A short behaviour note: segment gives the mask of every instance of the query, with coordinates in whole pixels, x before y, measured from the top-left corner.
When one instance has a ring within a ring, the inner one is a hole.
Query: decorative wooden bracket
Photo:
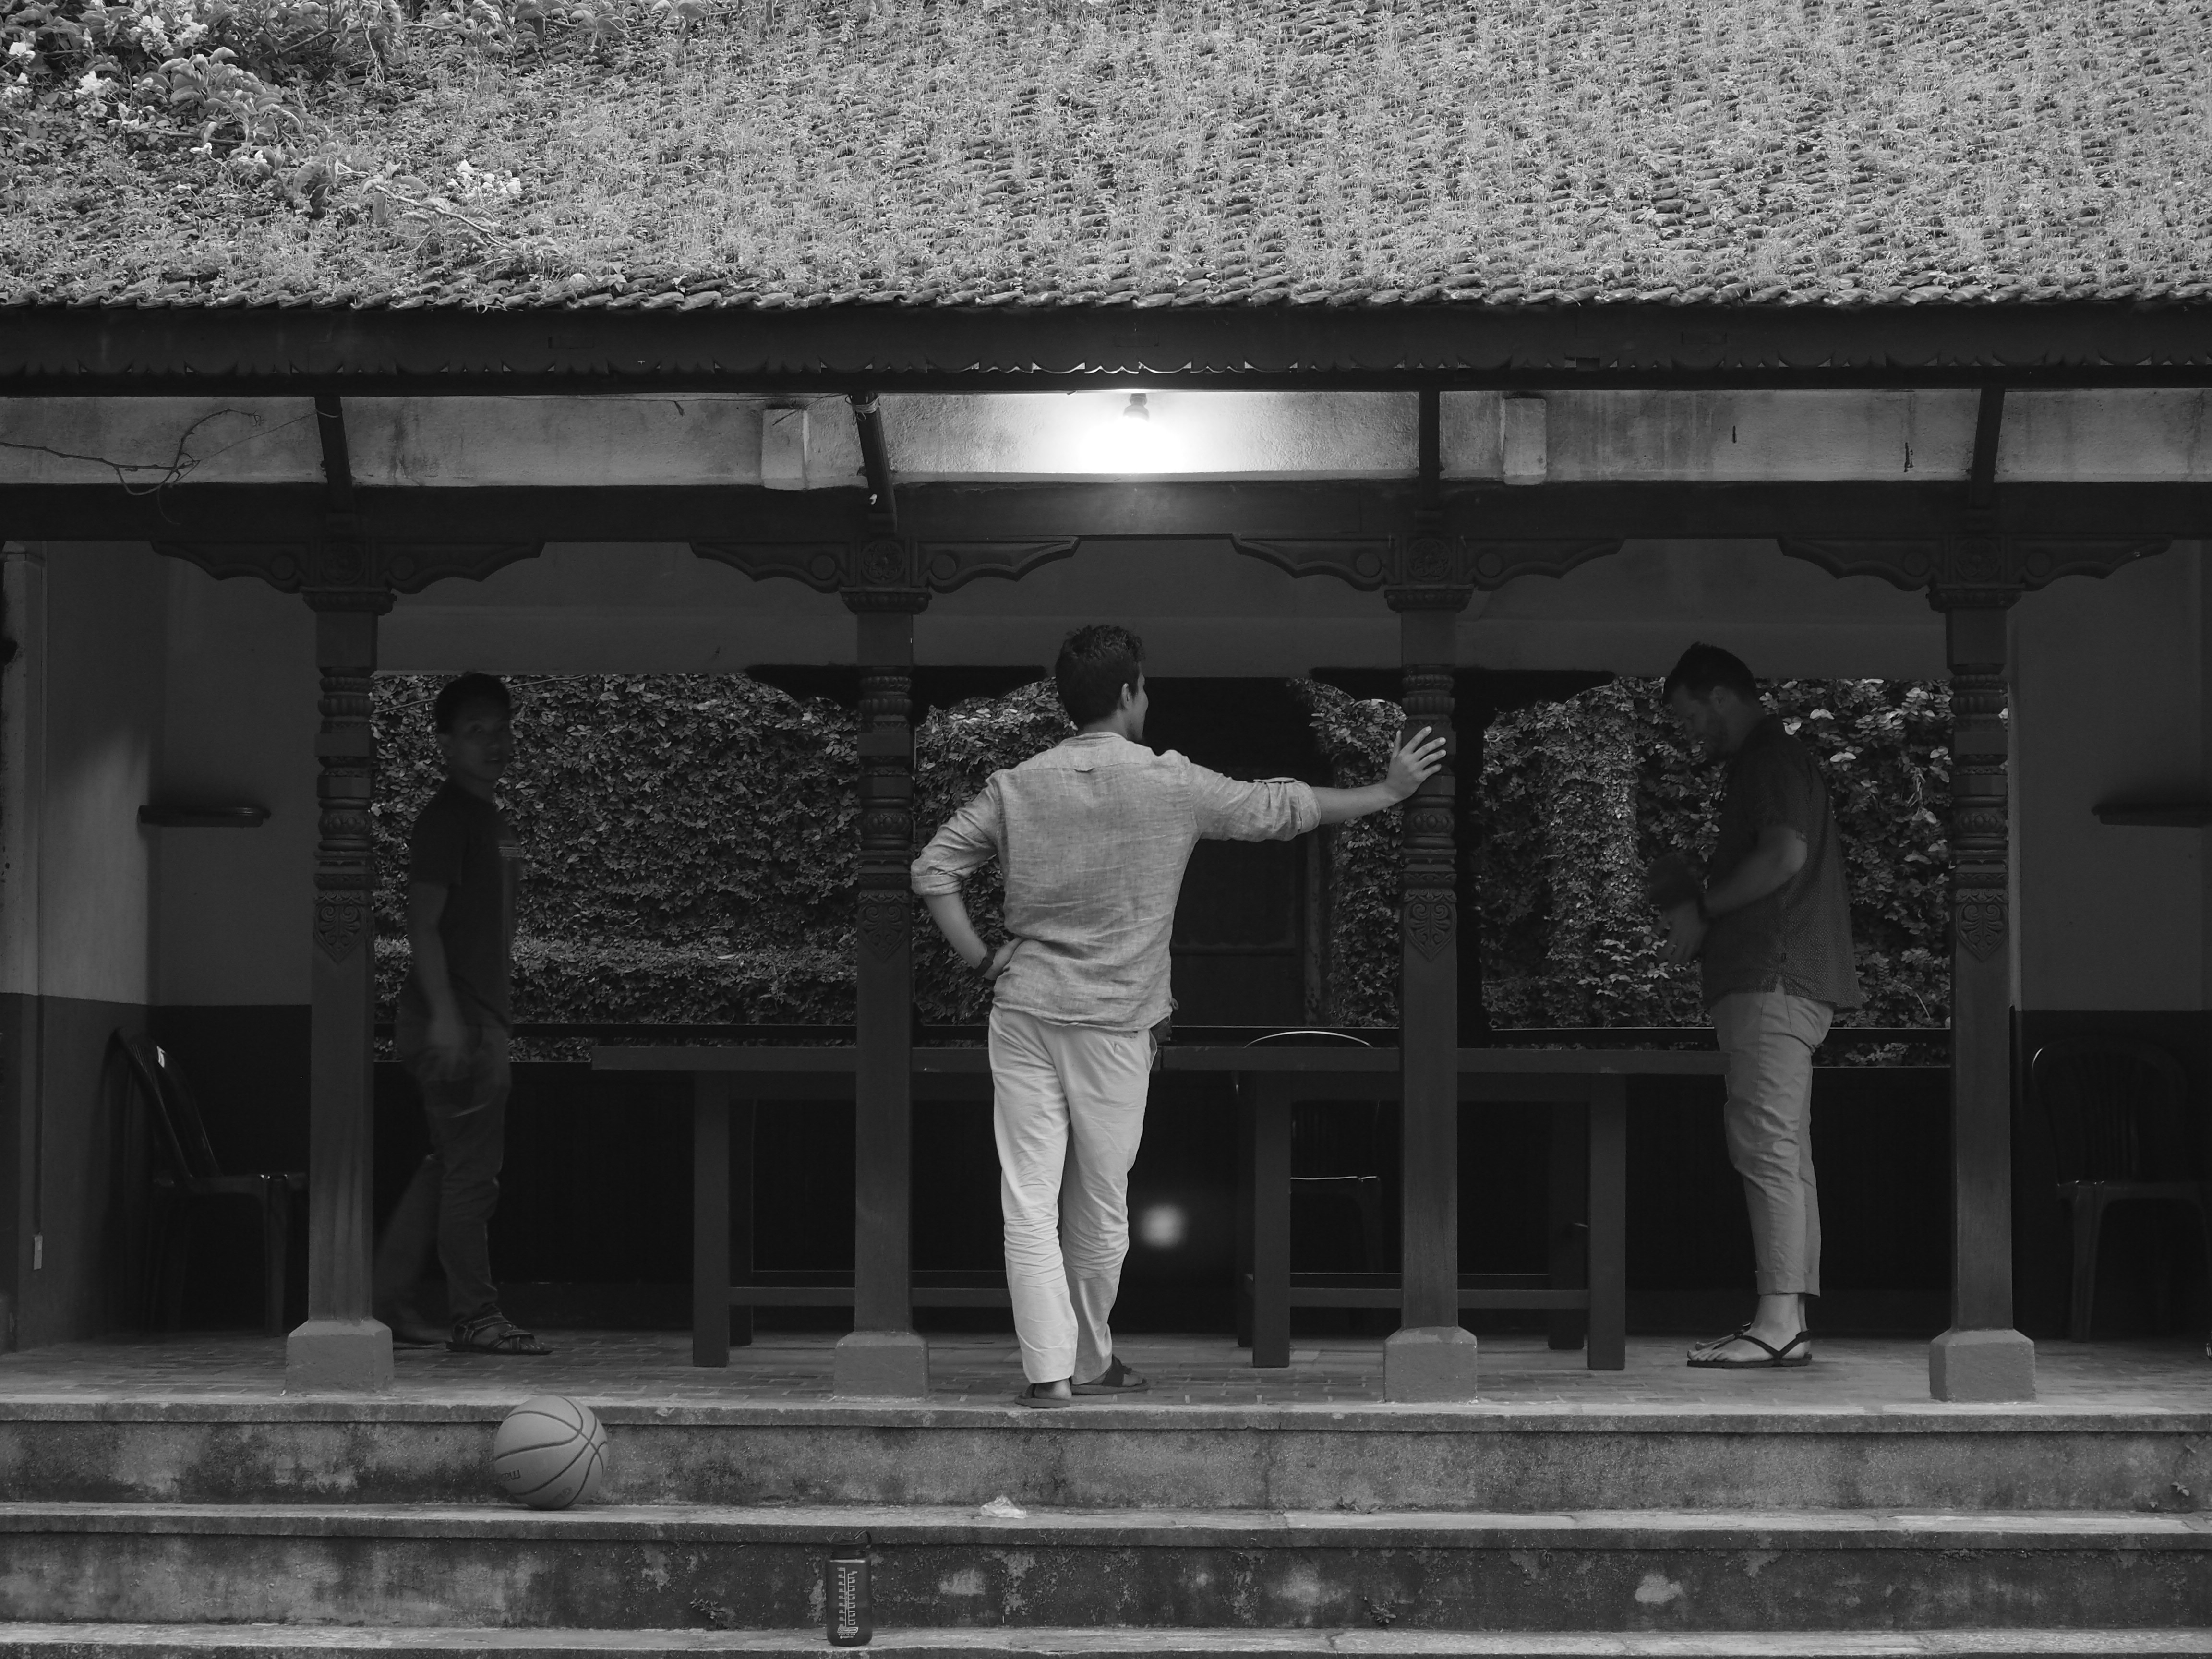
[[[906,589],[923,597],[952,592],[984,576],[1018,580],[1036,568],[1073,555],[1080,542],[1076,537],[1014,541],[925,541],[881,533],[851,542],[737,542],[691,544],[696,556],[728,565],[757,580],[781,578],[798,580],[822,593],[849,592],[856,589]]]
[[[480,580],[506,565],[538,556],[544,543],[385,544],[329,537],[312,543],[155,542],[156,552],[191,562],[216,578],[253,577],[283,592],[374,587],[400,593],[419,592],[437,581],[452,578]]]
[[[218,579],[252,577],[285,592],[370,592],[414,593],[449,577],[479,581],[506,565],[539,555],[543,541],[435,544],[382,544],[364,528],[353,483],[343,406],[337,395],[325,392],[315,398],[325,480],[325,509],[322,535],[309,540],[155,541],[156,552],[192,563]]]
[[[1981,392],[1964,507],[1951,523],[1919,538],[1832,539],[1784,537],[1778,543],[1784,554],[1814,563],[1834,576],[1874,576],[1905,591],[1926,590],[1938,610],[2009,605],[2019,595],[2071,575],[2105,577],[2128,562],[2165,550],[2171,538],[2053,536],[2008,531],[2000,521],[1996,475],[2004,398],[2002,387]]]
[[[2122,566],[2167,548],[2170,538],[2090,539],[1994,532],[1894,540],[1782,538],[1782,552],[1817,565],[1834,576],[1875,576],[1905,591],[1927,590],[1939,609],[1959,604],[2000,605],[2069,575],[2106,577]]]
[[[1403,536],[1322,539],[1231,538],[1236,550],[1267,562],[1294,577],[1329,575],[1358,590],[1456,589],[1463,593],[1493,590],[1519,577],[1538,575],[1558,577],[1581,564],[1619,551],[1624,538],[1574,538],[1496,541],[1428,533]]]

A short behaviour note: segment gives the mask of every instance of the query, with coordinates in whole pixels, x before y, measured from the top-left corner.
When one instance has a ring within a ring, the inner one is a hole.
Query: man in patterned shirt
[[[1667,960],[1701,960],[1703,991],[1727,1065],[1724,1121],[1732,1164],[1745,1182],[1757,1266],[1758,1312],[1740,1331],[1692,1348],[1690,1365],[1723,1369],[1804,1365],[1812,1358],[1804,1299],[1819,1295],[1820,1232],[1809,1128],[1813,1057],[1838,1009],[1860,1006],[1843,855],[1824,781],[1811,754],[1765,707],[1747,666],[1729,653],[1699,642],[1686,650],[1664,684],[1668,708],[1709,760],[1726,760],[1726,785],[1717,843],[1703,889],[1681,865],[1655,874],[1653,896],[1668,917]]]
[[[1077,733],[1018,767],[1000,772],[938,832],[912,866],[912,885],[960,958],[994,983],[988,1040],[1009,1289],[1027,1383],[1021,1402],[1042,1409],[1069,1406],[1076,1395],[1127,1395],[1148,1385],[1115,1355],[1109,1322],[1127,1245],[1127,1181],[1140,1139],[1158,1027],[1170,1013],[1170,938],[1184,869],[1198,839],[1280,840],[1397,805],[1438,769],[1446,746],[1423,728],[1396,750],[1382,782],[1355,789],[1315,788],[1291,778],[1240,782],[1140,743],[1148,705],[1139,640],[1127,629],[1105,624],[1070,634],[1054,669],[1060,700]],[[1003,866],[1006,942],[994,954],[975,932],[959,889],[962,877],[995,857]]]

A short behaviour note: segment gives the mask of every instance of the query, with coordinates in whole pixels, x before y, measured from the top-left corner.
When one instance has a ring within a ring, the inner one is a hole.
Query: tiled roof
[[[364,173],[412,179],[399,194],[452,185],[460,166],[517,176],[521,191],[472,204],[483,237],[439,215],[374,214],[358,179],[319,218],[221,181],[213,161],[131,155],[88,137],[0,155],[10,179],[0,227],[0,303],[665,308],[810,307],[1553,306],[1582,303],[1862,305],[2204,298],[2212,282],[2212,0],[743,0],[689,34],[635,40],[605,65],[574,58],[465,74],[421,46],[376,95],[327,94],[320,112]]]

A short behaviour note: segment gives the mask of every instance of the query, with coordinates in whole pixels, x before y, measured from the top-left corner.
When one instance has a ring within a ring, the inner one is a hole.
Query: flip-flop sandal
[[[1018,1403],[1030,1408],[1045,1410],[1070,1408],[1074,1403],[1073,1397],[1056,1395],[1044,1391],[1048,1385],[1030,1382],[1014,1397]]]
[[[1149,1380],[1129,1370],[1115,1357],[1110,1362],[1105,1371],[1091,1382],[1073,1384],[1073,1392],[1078,1395],[1112,1395],[1130,1394],[1149,1390]]]
[[[1747,1328],[1728,1340],[1745,1340],[1763,1350],[1767,1358],[1750,1359],[1712,1358],[1710,1351],[1692,1353],[1686,1362],[1690,1367],[1717,1369],[1798,1369],[1811,1364],[1813,1356],[1809,1352],[1792,1352],[1811,1340],[1811,1332],[1803,1329],[1779,1349],[1749,1334]]]
[[[1751,1324],[1747,1322],[1727,1334],[1693,1344],[1688,1352],[1692,1362],[1699,1354],[1708,1354],[1736,1340],[1747,1337]]]
[[[514,1325],[503,1316],[496,1313],[455,1324],[447,1346],[452,1352],[493,1355],[547,1355],[554,1352],[529,1332]]]

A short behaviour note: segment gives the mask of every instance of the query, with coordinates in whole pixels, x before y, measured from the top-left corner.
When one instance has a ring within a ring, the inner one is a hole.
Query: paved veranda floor
[[[2022,1409],[1944,1406],[1929,1400],[1924,1341],[1838,1338],[1821,1342],[1816,1364],[1802,1370],[1718,1373],[1685,1366],[1683,1338],[1632,1338],[1625,1371],[1589,1372],[1578,1352],[1553,1352],[1538,1335],[1482,1339],[1480,1408],[1550,1413],[1828,1413]],[[776,1333],[732,1352],[728,1370],[693,1368],[687,1333],[544,1332],[556,1353],[542,1358],[465,1357],[430,1350],[399,1350],[392,1401],[511,1402],[520,1393],[558,1392],[590,1401],[629,1404],[824,1405],[831,1401],[832,1335]],[[283,1395],[283,1340],[240,1334],[188,1334],[168,1339],[72,1343],[0,1356],[0,1407],[17,1402],[268,1400]],[[1227,1336],[1129,1335],[1118,1345],[1124,1360],[1154,1380],[1146,1407],[1324,1407],[1382,1404],[1381,1339],[1332,1338],[1294,1348],[1289,1368],[1256,1371]],[[2039,1399],[2027,1411],[2059,1413],[2212,1413],[2212,1367],[2202,1339],[2038,1345]],[[1018,1358],[1009,1336],[932,1336],[933,1405],[1004,1404],[1021,1382]]]

